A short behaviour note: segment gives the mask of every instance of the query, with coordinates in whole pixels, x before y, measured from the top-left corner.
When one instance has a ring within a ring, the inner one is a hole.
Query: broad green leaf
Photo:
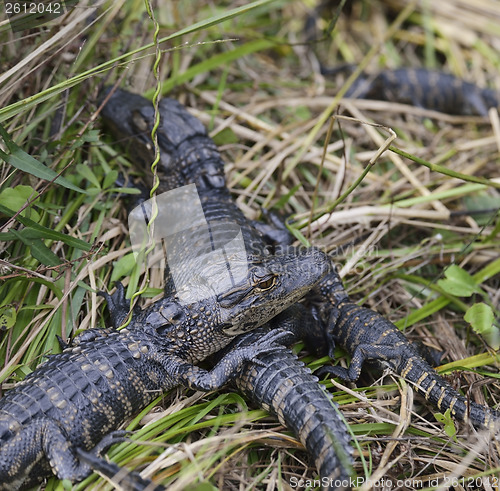
[[[29,248],[33,257],[43,264],[50,267],[55,266],[61,264],[61,260],[45,245],[41,239],[27,239],[21,234],[14,230],[10,231]]]
[[[105,175],[102,186],[103,189],[106,189],[113,185],[116,181],[118,177],[118,171],[114,170],[111,170]]]
[[[492,308],[484,303],[480,302],[473,305],[468,309],[464,317],[464,318],[472,327],[475,332],[483,336],[491,347],[496,350],[500,348],[500,333],[498,328],[493,325],[494,319],[494,314]]]
[[[11,209],[17,212],[22,208],[31,197],[37,195],[31,186],[19,185],[13,188],[5,188],[0,194],[0,202]],[[32,204],[21,212],[21,216],[30,218],[35,221],[39,221],[40,217],[39,213],[34,208],[33,204]]]
[[[484,293],[475,282],[471,275],[457,265],[450,265],[445,271],[445,278],[438,281],[438,286],[451,295],[462,297],[470,297],[472,294],[477,293],[483,294]]]
[[[81,193],[86,194],[84,190],[73,184],[62,176],[57,177],[57,173],[30,155],[25,152],[16,144],[14,142],[4,128],[0,124],[0,135],[11,154],[8,154],[0,150],[0,157],[8,163],[19,170],[26,172],[36,177],[50,181],[54,180],[54,182],[67,188]]]
[[[92,170],[88,165],[82,164],[78,164],[76,167],[78,173],[94,185],[95,187],[100,189],[100,184],[99,180]]]
[[[236,143],[240,140],[239,139],[231,128],[225,128],[212,137],[213,140],[217,146]]]

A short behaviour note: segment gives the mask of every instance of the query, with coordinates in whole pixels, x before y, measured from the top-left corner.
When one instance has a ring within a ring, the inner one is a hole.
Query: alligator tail
[[[352,449],[350,445],[350,435],[338,408],[324,388],[318,384],[318,380],[304,364],[289,349],[282,349],[260,356],[259,360],[263,364],[247,363],[236,381],[237,387],[257,404],[277,416],[280,422],[292,430],[313,457],[321,478],[324,489],[350,489],[349,478],[352,472]]]
[[[418,356],[412,356],[402,365],[398,371],[400,375],[414,384],[416,390],[441,411],[444,412],[449,409],[453,417],[460,421],[469,422],[476,428],[485,428],[495,432],[500,428],[500,412],[473,402],[468,401],[466,397],[462,396],[441,377],[435,371],[426,361]]]

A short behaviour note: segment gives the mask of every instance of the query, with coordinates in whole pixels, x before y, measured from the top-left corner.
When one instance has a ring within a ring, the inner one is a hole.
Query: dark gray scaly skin
[[[281,423],[295,434],[313,458],[322,482],[323,489],[349,489],[349,479],[352,474],[352,454],[351,437],[338,407],[333,401],[331,396],[292,351],[288,349],[282,349],[269,352],[259,358],[262,364],[257,364],[251,361],[245,363],[232,383],[257,405],[276,415]],[[312,334],[318,327],[310,312],[301,305],[297,304],[275,318],[265,327],[260,328],[236,339],[231,346],[241,346],[247,343],[258,342],[259,338],[274,330],[285,329],[286,334],[279,342],[287,347]]]
[[[247,276],[228,290],[191,304],[183,305],[173,293],[145,310],[136,310],[128,329],[119,331],[112,329],[94,329],[85,332],[60,354],[52,356],[0,400],[0,490],[26,489],[55,474],[58,478],[78,482],[96,469],[107,476],[114,468],[98,457],[113,443],[123,440],[123,433],[112,432],[165,390],[180,384],[200,390],[213,390],[221,387],[236,374],[241,364],[274,349],[283,332],[272,332],[257,343],[229,351],[211,371],[205,371],[194,364],[229,344],[236,335],[258,327],[297,301],[326,274],[328,267],[327,257],[318,250],[295,251],[287,248],[278,257],[252,244],[260,235],[249,227],[240,211],[226,198],[229,194],[218,171],[219,157],[200,123],[195,124],[185,109],[174,101],[166,101],[162,111],[172,107],[174,117],[171,160],[176,165],[173,174],[193,168],[191,181],[197,184],[208,220],[227,222],[227,228],[237,223],[248,245]],[[120,325],[129,310],[121,285],[113,296],[105,295],[109,299],[114,326]],[[131,479],[128,486],[142,490],[150,482]],[[206,191],[215,185],[217,198],[212,204]],[[163,167],[167,181],[169,163]],[[190,162],[198,160],[198,166]]]
[[[384,70],[376,74],[370,74],[362,73],[348,90],[344,97],[373,99],[406,104],[454,115],[464,115],[487,116],[489,108],[499,108],[499,101],[495,92],[487,88],[483,88],[447,73],[420,68],[401,68],[392,70]],[[333,68],[321,67],[321,74],[331,76],[343,72],[353,72],[352,65]]]
[[[263,255],[269,254],[262,236],[244,215],[234,202],[226,185],[224,170],[224,163],[215,144],[200,121],[189,113],[184,106],[174,99],[164,98],[159,102],[160,122],[158,130],[158,143],[161,149],[161,158],[157,168],[159,180],[157,195],[176,188],[195,183],[207,223],[218,225],[215,233],[222,232],[227,235],[228,230],[241,231],[247,250],[250,254]],[[154,109],[152,103],[141,96],[117,88],[103,109],[102,116],[110,130],[127,145],[131,158],[149,168],[154,157],[154,151],[151,139],[151,132],[154,122]],[[102,95],[103,99],[108,93],[109,89]]]
[[[319,295],[318,317],[327,324],[327,341],[329,345],[329,355],[333,358],[335,344],[342,346],[352,355],[349,369],[337,366],[325,366],[317,371],[318,375],[337,376],[346,381],[355,381],[359,378],[362,366],[365,361],[377,361],[412,383],[416,391],[443,413],[448,409],[453,417],[462,422],[470,422],[475,428],[485,428],[496,433],[500,428],[500,413],[488,407],[469,401],[449,385],[430,365],[421,355],[417,347],[406,338],[395,325],[373,310],[358,306],[349,299],[336,272],[332,270],[310,295]]]
[[[178,347],[185,343],[179,339],[182,332],[190,339],[190,322],[183,329],[165,320],[161,326],[155,317],[153,324],[145,322],[139,328],[127,330],[99,329],[84,332],[83,339],[75,338],[75,343],[58,355],[54,355],[6,394],[0,401],[0,490],[26,489],[55,474],[61,479],[77,482],[89,475],[92,469],[77,457],[79,448],[97,457],[112,444],[124,440],[121,432],[111,433],[165,390],[181,384],[200,390],[214,390],[224,385],[244,361],[276,348],[274,343],[280,337],[277,331],[255,345],[231,351],[210,371],[206,371],[184,360]],[[205,350],[211,351],[210,343]]]
[[[290,428],[313,456],[321,477],[332,482],[347,479],[352,467],[352,452],[348,431],[330,397],[317,382],[317,378],[311,374],[290,350],[281,349],[267,354],[264,363],[247,362],[235,377],[235,385],[257,404],[278,415],[279,419]],[[182,161],[176,164],[175,185],[180,186],[195,181],[202,197],[202,206],[208,208],[215,217],[222,213],[233,213],[237,215],[237,220],[247,236],[252,238],[253,251],[267,251],[267,244],[270,240],[279,243],[288,243],[288,231],[279,227],[276,222],[271,226],[248,222],[233,202],[224,184],[223,162],[206,135],[205,130],[194,117],[185,114],[185,109],[180,111],[178,102],[165,100],[159,103],[162,118],[159,130],[159,142],[162,152],[159,173],[171,174],[172,162],[176,161],[172,154],[172,149],[181,139],[177,135],[173,146],[171,134],[178,135],[180,119],[189,124],[191,134],[195,131],[202,148],[210,148],[209,172],[205,170],[205,162],[199,161],[196,167],[185,167]],[[104,113],[117,136],[131,136],[131,146],[135,151],[141,147],[141,154],[151,148],[149,137],[153,119],[152,105],[141,98],[121,91],[115,95],[119,110]],[[295,308],[278,316],[280,330],[292,331],[284,336],[281,344],[289,346],[301,338],[313,337],[313,329],[321,330],[303,310]],[[266,330],[259,330],[259,332],[246,334],[231,348],[257,342]],[[169,120],[172,110],[176,113],[175,125],[170,124]],[[138,138],[137,133],[145,127],[148,133]],[[183,147],[183,152],[192,153],[192,149]],[[182,112],[182,119],[176,115]],[[120,318],[114,321],[119,325]],[[210,175],[218,178],[206,178]]]

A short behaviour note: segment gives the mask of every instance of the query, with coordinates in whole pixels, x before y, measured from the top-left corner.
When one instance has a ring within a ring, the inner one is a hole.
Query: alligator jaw
[[[274,277],[274,281],[265,281],[263,285],[252,278],[252,266],[249,267],[249,279],[250,285],[246,284],[239,289],[219,296],[217,300],[220,306],[221,320],[227,326],[222,330],[225,335],[232,337],[256,328],[262,325],[299,300],[322,280],[328,271],[331,263],[326,254],[315,248],[299,251],[290,247],[286,254],[269,257],[263,260],[265,267]]]

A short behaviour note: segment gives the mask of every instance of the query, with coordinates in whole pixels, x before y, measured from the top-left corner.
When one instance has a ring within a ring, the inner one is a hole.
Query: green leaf
[[[102,186],[103,190],[108,188],[115,183],[118,177],[118,171],[114,170],[111,170],[105,175]]]
[[[10,231],[29,248],[33,257],[43,264],[50,267],[55,266],[61,264],[61,260],[45,245],[41,239],[27,239],[20,233],[14,230]]]
[[[58,174],[54,171],[30,155],[25,152],[16,144],[14,142],[4,128],[0,124],[0,134],[6,146],[10,150],[10,155],[0,150],[0,157],[8,163],[17,169],[30,174],[36,177],[50,181],[54,180],[54,182],[67,188],[81,193],[86,194],[84,190],[76,186],[62,176],[56,177]]]
[[[5,188],[0,194],[0,202],[11,209],[17,212],[23,207],[30,198],[36,195],[36,193],[32,187],[23,185],[19,185],[13,188]],[[24,217],[28,217],[36,221],[40,221],[40,214],[34,209],[33,204],[29,206],[20,213]]]
[[[450,409],[448,408],[444,414],[439,413],[435,413],[434,416],[436,420],[444,424],[444,430],[447,435],[454,440],[457,441],[456,435],[457,431],[452,418]]]
[[[100,189],[100,184],[99,180],[92,170],[88,165],[81,164],[77,164],[76,168],[78,173],[85,178],[90,182],[97,188]]]
[[[23,238],[38,237],[42,237],[46,239],[50,239],[62,241],[68,245],[76,248],[80,250],[88,251],[91,249],[91,245],[84,241],[61,233],[40,225],[34,221],[18,215],[16,220],[30,229],[30,232],[23,236]],[[0,212],[10,217],[14,216],[16,212],[5,206],[0,203]],[[13,240],[19,237],[11,232],[10,232],[0,234],[1,239],[6,240]],[[24,230],[17,234],[25,234]]]
[[[296,192],[302,187],[302,183],[300,182],[291,188],[289,192],[282,196],[274,203],[273,208],[278,209],[282,209],[289,201],[291,197],[293,197]]]
[[[231,128],[225,128],[219,132],[212,138],[216,145],[219,146],[229,144],[238,143],[239,139]]]
[[[111,278],[111,282],[114,282],[128,275],[132,270],[136,264],[136,261],[134,253],[129,253],[121,258],[113,264],[113,270]]]
[[[484,303],[480,302],[473,305],[468,309],[464,317],[464,318],[471,326],[475,332],[483,336],[491,347],[496,350],[500,348],[500,333],[498,328],[493,324],[494,320],[494,314],[492,308]]]
[[[447,293],[455,296],[464,297],[470,297],[472,294],[477,293],[484,294],[484,293],[474,280],[471,275],[457,265],[450,265],[445,271],[445,279],[442,279],[437,282],[438,286],[443,289]]]

